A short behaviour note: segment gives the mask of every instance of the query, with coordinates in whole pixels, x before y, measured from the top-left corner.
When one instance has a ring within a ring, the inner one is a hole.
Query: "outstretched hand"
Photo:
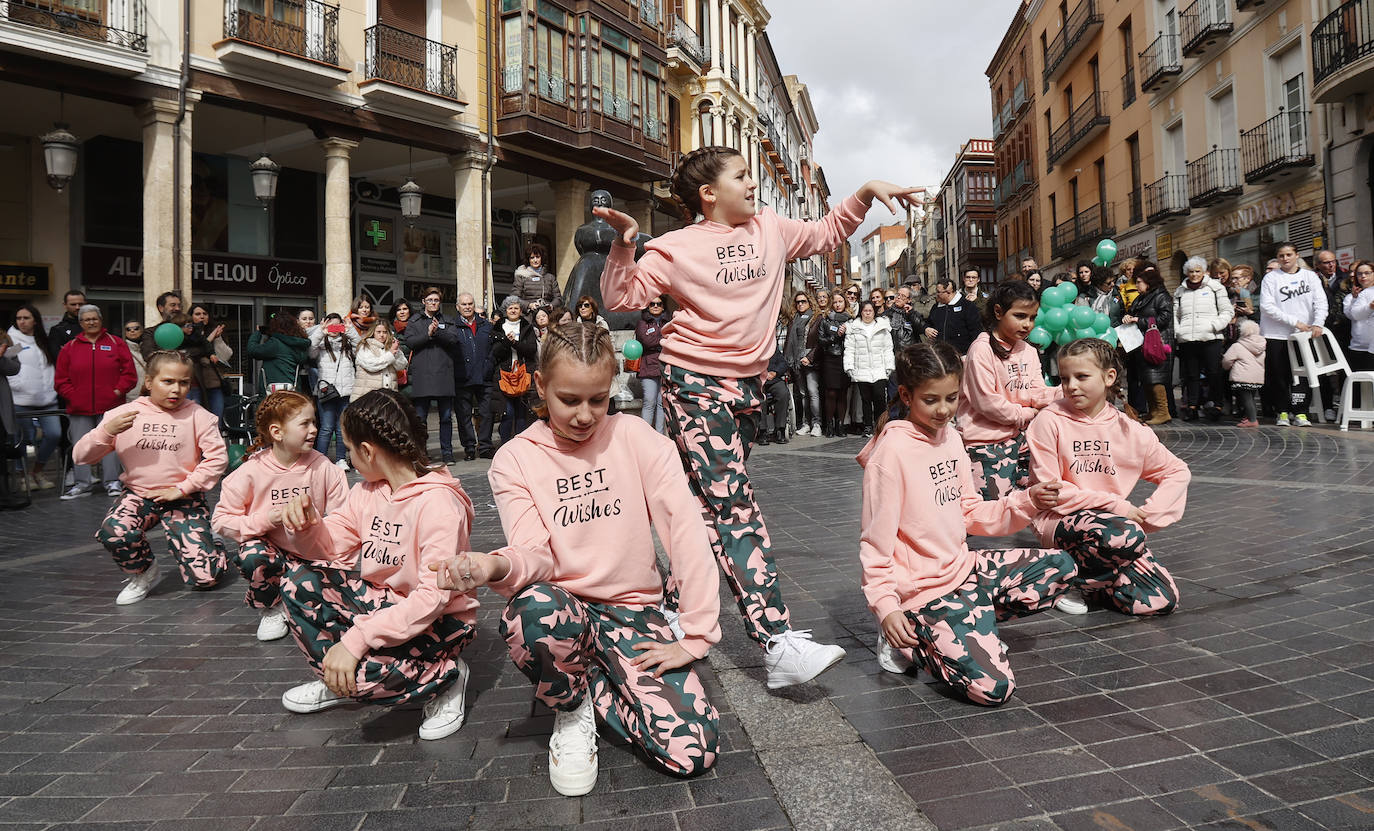
[[[871,204],[874,199],[879,200],[894,216],[899,213],[897,206],[898,202],[907,207],[918,208],[918,203],[914,196],[925,188],[915,187],[904,187],[880,180],[873,180],[866,183],[857,193],[858,198],[867,204]]]
[[[627,214],[607,207],[597,206],[592,209],[593,215],[605,220],[619,233],[622,241],[627,245],[636,245],[639,232],[639,227],[636,221]]]

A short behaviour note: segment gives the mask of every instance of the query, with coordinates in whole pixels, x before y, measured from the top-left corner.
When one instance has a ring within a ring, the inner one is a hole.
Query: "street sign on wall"
[[[324,292],[324,269],[321,263],[233,254],[192,252],[192,291],[198,293],[226,293],[262,296],[321,296]],[[144,282],[141,249],[120,247],[84,245],[82,249],[82,283],[88,288],[141,288]]]
[[[52,268],[51,264],[9,262],[0,262],[0,295],[12,295],[33,296],[50,294],[52,289],[51,274]]]

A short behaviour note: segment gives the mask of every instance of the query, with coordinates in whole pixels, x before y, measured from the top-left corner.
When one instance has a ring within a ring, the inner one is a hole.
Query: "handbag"
[[[1145,333],[1142,348],[1142,354],[1146,363],[1152,366],[1162,366],[1168,359],[1172,350],[1164,341],[1156,323],[1156,319],[1152,317],[1149,321],[1148,329]]]
[[[321,379],[318,383],[316,398],[319,403],[328,403],[341,397],[339,392],[334,384]]]
[[[529,390],[531,379],[524,362],[516,360],[513,364],[512,369],[508,370],[503,369],[499,371],[498,385],[502,393],[511,397],[523,396]]]

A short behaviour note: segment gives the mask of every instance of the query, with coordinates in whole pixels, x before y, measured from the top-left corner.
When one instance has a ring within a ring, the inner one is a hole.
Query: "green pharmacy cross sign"
[[[369,229],[365,231],[365,235],[371,238],[374,248],[378,247],[381,243],[387,239],[387,232],[381,228],[379,221],[375,219],[371,221]]]

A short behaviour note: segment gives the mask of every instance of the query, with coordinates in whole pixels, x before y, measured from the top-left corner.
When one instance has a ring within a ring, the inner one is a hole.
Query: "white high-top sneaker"
[[[419,737],[424,740],[437,740],[457,732],[462,726],[465,716],[465,692],[470,670],[466,662],[459,657],[456,662],[459,670],[458,676],[445,691],[424,706],[424,719],[419,729]]]
[[[843,659],[845,651],[837,645],[827,645],[816,643],[812,638],[809,630],[790,630],[771,637],[766,648],[767,688],[774,689],[808,682]]]
[[[556,711],[554,730],[549,745],[549,771],[551,784],[558,793],[567,796],[579,796],[590,792],[594,786],[598,776],[597,737],[594,706],[588,691],[578,707],[571,711]]]

